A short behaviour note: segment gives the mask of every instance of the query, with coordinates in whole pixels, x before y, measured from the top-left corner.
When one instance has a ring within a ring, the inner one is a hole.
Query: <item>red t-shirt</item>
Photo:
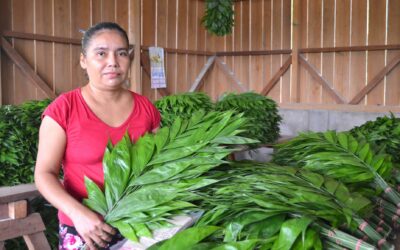
[[[103,188],[104,182],[104,178],[102,162],[106,146],[109,140],[115,145],[125,134],[127,130],[132,140],[136,140],[146,133],[151,131],[159,126],[160,120],[160,114],[154,105],[145,97],[132,92],[134,100],[134,107],[129,117],[123,124],[118,127],[111,127],[98,118],[91,110],[84,100],[79,88],[63,94],[58,97],[47,107],[42,116],[49,116],[59,124],[64,130],[66,134],[66,147],[62,163],[64,174],[64,186],[67,192],[80,201],[88,196],[86,190],[84,183],[84,176],[86,176]],[[59,216],[60,223],[73,226],[72,220],[59,210]]]

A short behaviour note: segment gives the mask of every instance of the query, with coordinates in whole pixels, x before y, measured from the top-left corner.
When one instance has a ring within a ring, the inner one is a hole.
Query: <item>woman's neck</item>
[[[124,92],[124,89],[120,88],[116,89],[106,90],[97,88],[89,83],[87,85],[83,87],[83,89],[87,96],[91,99],[99,103],[107,103],[114,102],[120,99]]]

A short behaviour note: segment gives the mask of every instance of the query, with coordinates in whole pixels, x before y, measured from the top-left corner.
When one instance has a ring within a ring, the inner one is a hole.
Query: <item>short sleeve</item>
[[[48,116],[58,123],[62,128],[63,128],[65,132],[67,127],[69,116],[69,107],[70,105],[67,99],[62,95],[57,98],[46,108],[42,114],[41,118],[43,119],[46,116]]]
[[[161,117],[160,113],[156,107],[152,104],[151,104],[153,112],[153,117],[154,117],[152,126],[152,130],[156,129],[156,128],[160,127]]]

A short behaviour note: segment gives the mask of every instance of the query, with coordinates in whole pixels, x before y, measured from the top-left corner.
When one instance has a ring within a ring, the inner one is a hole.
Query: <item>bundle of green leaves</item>
[[[233,1],[231,0],[206,0],[206,9],[205,14],[202,19],[202,23],[207,30],[212,34],[219,36],[226,35],[232,33],[232,28],[234,24],[234,20]]]
[[[279,124],[282,119],[278,112],[277,105],[275,101],[265,96],[251,92],[239,94],[230,93],[221,98],[216,105],[216,110],[222,111],[231,110],[241,113],[249,120],[249,125],[248,132],[243,136],[256,139],[263,143],[272,143],[279,137],[280,131]]]
[[[223,247],[238,245],[246,246],[246,249],[322,249],[322,243],[319,235],[320,231],[325,232],[330,228],[326,223],[336,226],[347,225],[352,225],[352,230],[365,221],[360,218],[371,210],[372,203],[360,194],[350,192],[344,184],[331,178],[301,169],[288,167],[283,171],[282,167],[267,163],[245,162],[247,163],[233,163],[215,168],[207,174],[208,178],[219,181],[196,191],[201,199],[199,207],[205,210],[205,214],[194,227],[202,231],[206,230],[209,226],[223,228],[221,230],[213,232],[211,237],[203,239],[198,243],[199,237],[195,238],[196,229],[187,230],[184,237],[177,236],[166,242],[150,249],[168,249],[167,246],[173,244],[175,249],[230,249]],[[375,249],[371,244],[361,242],[356,238],[332,228],[337,237],[332,243],[340,241],[342,247],[366,249]],[[373,243],[377,245],[382,236],[368,225],[364,229],[365,233],[371,237]],[[194,239],[191,248],[186,246]],[[390,248],[390,244],[386,244],[383,248]]]
[[[12,186],[17,184],[33,182],[33,172],[36,159],[38,138],[38,133],[41,121],[41,114],[51,101],[47,99],[40,101],[30,101],[18,106],[16,105],[8,105],[0,106],[0,186]]]
[[[109,145],[106,149],[103,161],[104,173],[104,192],[92,181],[86,177],[85,183],[88,194],[88,198],[83,201],[88,207],[104,216],[105,221],[118,229],[127,238],[134,241],[140,236],[151,237],[152,230],[169,225],[168,220],[172,215],[184,214],[188,211],[197,209],[192,201],[200,198],[193,191],[217,181],[203,176],[211,169],[223,163],[223,159],[237,149],[238,145],[257,142],[237,135],[243,131],[246,121],[241,115],[230,112],[206,112],[204,110],[194,113],[190,120],[184,120],[177,116],[171,127],[163,127],[155,134],[147,134],[142,137],[132,144],[128,136],[114,146]]]
[[[213,104],[209,96],[204,93],[200,92],[190,92],[166,96],[158,100],[154,103],[157,108],[160,112],[162,117],[161,126],[171,126],[174,121],[177,117],[181,117],[183,119],[189,119],[195,111],[203,110],[207,112],[213,110]]]
[[[400,164],[400,118],[396,118],[392,112],[389,118],[389,116],[378,117],[375,121],[369,121],[360,126],[355,127],[349,131],[350,133],[357,138],[360,139],[364,138],[367,141],[373,146],[375,151],[382,151],[387,153],[391,155],[394,162]]]

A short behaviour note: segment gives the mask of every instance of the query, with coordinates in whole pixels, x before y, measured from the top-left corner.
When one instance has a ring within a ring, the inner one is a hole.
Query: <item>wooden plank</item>
[[[116,20],[116,10],[115,6],[116,4],[116,0],[103,0],[102,3],[102,21],[106,21],[115,22]]]
[[[292,50],[290,49],[275,49],[273,50],[260,50],[240,51],[228,51],[222,52],[224,51],[218,51],[214,53],[218,56],[252,56],[271,55],[276,55],[287,54],[291,54]]]
[[[291,15],[292,17],[291,10],[291,0],[283,0],[282,7],[282,49],[290,49],[291,47]],[[291,84],[291,78],[292,78],[290,69],[288,70],[283,74],[281,82],[282,82],[281,97],[281,102],[290,102],[291,94],[290,90]],[[286,62],[291,56],[290,54],[286,55],[282,55],[282,62]],[[289,60],[292,61],[292,59]]]
[[[214,100],[218,100],[224,92],[225,93],[226,93],[230,91],[232,86],[236,86],[232,84],[229,83],[231,82],[229,78],[220,67],[216,67],[221,65],[218,63],[215,64],[213,66],[213,73],[215,73],[215,77],[212,84],[210,86],[212,90],[211,95]],[[226,35],[224,36],[214,36],[213,43],[214,43],[213,50],[214,51],[225,51],[226,49],[226,41],[227,37],[232,35]],[[216,57],[216,62],[217,62],[219,58],[221,63],[221,58],[222,57]],[[222,58],[225,59],[223,56]],[[224,64],[226,65],[225,61]]]
[[[27,0],[22,0],[18,1],[12,1],[12,10],[13,30],[20,32],[33,33],[34,29],[34,6],[33,1]],[[14,92],[15,99],[15,103],[19,104],[27,100],[37,99],[36,92],[36,85],[30,84],[26,77],[25,72],[22,72],[20,68],[15,65],[14,68],[15,76],[15,94]],[[18,40],[14,40],[12,44],[14,48],[18,53],[25,61],[29,68],[32,68],[34,73],[35,56],[34,55],[34,43],[31,41]]]
[[[102,18],[101,14],[102,10],[102,0],[91,0],[91,13],[90,22],[90,26],[92,26],[97,23],[100,22],[101,22]]]
[[[3,203],[5,204],[0,204],[0,220],[7,219],[9,218],[9,214],[8,203]]]
[[[0,221],[0,241],[5,241],[3,240],[15,238],[21,236],[44,231],[45,227],[39,213],[33,213],[26,217],[21,219],[12,219]]]
[[[190,50],[197,50],[197,45],[198,39],[197,41],[198,33],[198,27],[201,23],[198,23],[197,9],[197,1],[188,1],[187,6],[188,16],[188,20],[187,49]],[[187,71],[188,69],[186,82],[188,87],[191,87],[190,83],[194,82],[197,76],[198,72],[197,70],[196,72],[197,64],[197,56],[195,55],[188,55],[187,60]]]
[[[8,204],[8,208],[9,212],[8,213],[8,217],[12,219],[18,219],[25,218],[27,215],[28,210],[27,207],[27,201],[25,200],[21,200],[9,203]]]
[[[241,2],[234,2],[235,22],[235,24],[233,28],[233,45],[232,50],[234,51],[238,51],[242,50],[242,25],[241,21],[242,17],[242,13]],[[241,76],[242,58],[241,56],[233,56],[233,65],[232,67],[234,72],[239,80],[242,81],[243,79],[242,74]]]
[[[386,1],[369,1],[369,16],[368,45],[377,45],[385,43],[386,17]],[[385,66],[385,51],[372,51],[368,52],[367,73],[367,82],[371,82],[377,73]],[[374,88],[367,96],[367,104],[372,105],[384,105],[384,80],[379,85]]]
[[[318,0],[309,0],[308,4],[309,4],[308,20],[313,20],[309,22],[309,30],[313,32],[308,32],[308,36],[307,38],[308,42],[308,46],[313,47],[322,45],[322,23],[321,25],[322,17],[322,1]],[[322,103],[322,93],[323,89],[321,84],[319,84],[317,80],[310,78],[307,82],[307,88],[308,94],[307,99],[309,103]],[[315,67],[318,72],[322,72],[321,58],[321,54],[309,54],[307,60],[311,64]]]
[[[335,30],[334,32],[335,22],[335,0],[328,0],[323,2],[323,14],[322,47],[330,47],[334,46],[334,38]],[[327,81],[332,84],[333,83],[334,75],[333,67],[334,63],[334,53],[322,53],[322,74]],[[322,103],[335,103],[335,101],[329,94],[322,90]]]
[[[11,60],[0,50],[0,105],[7,104],[11,104],[13,101],[13,96],[14,92],[13,88],[14,84],[14,80],[12,71],[13,67]],[[11,0],[3,0],[0,10],[0,31],[8,30],[12,28],[12,5]],[[1,39],[0,41],[0,48],[1,46]]]
[[[292,77],[290,87],[290,102],[295,103],[300,101],[300,67],[298,58],[301,39],[302,35],[301,33],[302,29],[301,30],[302,20],[302,14],[301,16],[303,5],[301,4],[301,0],[293,0],[293,25],[292,30],[293,28],[292,47]]]
[[[55,93],[62,93],[68,91],[72,89],[72,79],[71,52],[71,45],[59,44],[55,44],[54,49],[54,75]],[[63,0],[61,1],[54,1],[54,36],[67,37],[71,38],[70,4],[70,0]]]
[[[300,22],[297,25],[298,27],[301,31],[300,35],[302,35],[298,38],[298,42],[299,48],[308,47],[307,38],[309,30],[308,23],[307,24],[308,16],[308,5],[303,3],[301,0],[297,7],[298,8]],[[310,76],[306,69],[302,67],[300,67],[300,62],[296,62],[298,63],[298,72],[299,84],[297,89],[298,91],[299,98],[299,102],[303,103],[307,102],[307,94],[308,96],[307,87],[307,83]],[[293,67],[295,66],[296,60],[295,55],[294,57],[293,55]],[[298,52],[297,60],[299,60],[300,56]],[[307,58],[308,53],[303,56]]]
[[[53,50],[55,44],[41,41],[36,41],[35,45],[35,49],[36,65],[35,64],[36,71],[47,84],[50,89],[54,90],[54,76],[53,72],[54,68],[54,63]],[[45,0],[37,0],[35,3],[35,33],[40,34],[51,36],[53,31],[53,18],[50,14],[53,10],[53,4]],[[37,98],[42,99],[46,98],[46,94],[39,90],[38,88],[37,93]]]
[[[289,68],[292,62],[292,56],[290,56],[281,67],[278,72],[274,75],[263,89],[261,92],[262,95],[268,95],[269,92],[274,86],[278,81],[285,73]]]
[[[196,1],[197,9],[197,13],[196,13],[198,21],[198,25],[197,34],[198,32],[197,41],[197,50],[201,51],[205,51],[206,47],[206,31],[203,25],[200,24],[200,20],[201,18],[204,14],[205,8],[205,4],[201,2]],[[196,72],[201,72],[202,68],[206,64],[209,57],[205,56],[197,56],[196,68]],[[200,84],[204,84],[208,75],[207,73],[201,81]]]
[[[168,18],[167,27],[167,47],[170,48],[177,49],[177,14],[176,16],[177,8],[177,4],[176,0],[168,0],[168,10],[167,14]],[[167,85],[167,89],[172,93],[176,93],[177,79],[177,54],[173,54],[167,53],[166,58],[166,69]]]
[[[400,27],[400,1],[389,1],[388,11],[387,44],[400,44],[400,31],[399,33]],[[400,76],[400,68],[396,67],[386,78],[385,101],[385,105],[400,105],[400,86],[399,82]],[[387,61],[389,61],[393,58],[400,54],[400,51],[387,51]]]
[[[4,247],[5,243],[4,241],[0,241],[0,250],[4,250],[5,249],[5,245]]]
[[[228,35],[225,36],[225,51],[233,51],[234,42],[234,30],[232,27],[232,33]],[[225,57],[224,56],[223,61],[226,62],[227,67],[233,70],[234,68],[234,57]],[[228,84],[226,92],[233,92],[238,88],[234,88],[237,86],[235,85]],[[234,6],[232,6],[233,8],[234,13],[235,11]],[[222,91],[219,95],[220,96],[222,95]],[[225,79],[227,79],[226,75],[225,77],[224,75]],[[235,71],[232,72],[235,73]]]
[[[197,91],[200,87],[203,82],[204,84],[204,78],[209,71],[209,70],[215,62],[216,56],[211,56],[213,57],[209,57],[206,64],[204,65],[199,74],[189,89],[188,93],[189,92],[193,92]]]
[[[352,1],[352,9],[351,18],[352,22],[351,25],[352,29],[351,36],[351,46],[353,47],[357,46],[364,47],[365,50],[359,51],[354,51],[350,53],[350,89],[349,87],[350,96],[353,97],[363,89],[367,85],[366,74],[366,49],[372,46],[365,46],[367,43],[366,36],[368,19],[367,21],[367,1],[360,0]],[[361,104],[365,103],[365,97],[360,101],[360,105]]]
[[[19,69],[26,78],[31,81],[34,85],[42,90],[47,96],[51,98],[55,98],[56,95],[53,92],[44,81],[44,80],[40,78],[26,61],[22,57],[11,45],[8,41],[3,38],[2,39],[2,47],[5,52],[18,67]],[[23,99],[24,96],[19,97]],[[24,102],[24,99],[20,100]]]
[[[272,38],[271,49],[273,50],[278,49],[282,49],[282,0],[273,0],[272,5],[272,28],[271,33],[272,31],[271,40]],[[282,64],[282,55],[273,55],[271,58],[271,76],[278,72]],[[275,86],[275,87],[269,91],[269,97],[270,97],[277,102],[281,102],[281,78],[279,78],[279,82]]]
[[[124,30],[128,32],[129,28],[129,7],[128,0],[122,0],[124,1],[119,0],[121,1],[115,1],[115,6],[114,10],[115,14],[115,22],[117,22]]]
[[[71,14],[72,18],[71,23],[71,38],[81,38],[83,34],[79,31],[82,29],[87,30],[90,26],[90,0],[71,0]],[[80,58],[81,48],[75,46],[71,46],[71,69],[72,77],[71,75],[72,85],[72,89],[80,87],[87,84],[88,80],[85,74],[80,65]],[[103,14],[105,11],[103,9]],[[111,11],[110,9],[106,11]]]
[[[341,105],[335,104],[317,104],[297,103],[282,103],[279,105],[280,109],[301,110],[332,110],[336,111],[355,112],[396,112],[394,113],[400,112],[400,107],[398,106],[388,106],[366,105],[361,105],[339,104]]]
[[[254,0],[250,2],[251,33],[250,31],[251,39],[250,50],[263,50],[263,26],[265,23],[263,19],[263,1],[259,0]],[[260,92],[263,87],[264,78],[263,74],[264,68],[264,62],[262,56],[250,56],[250,79],[248,88],[256,92]],[[247,88],[243,88],[239,81],[235,81],[238,86],[242,87],[242,92]],[[232,76],[225,71],[224,71],[227,75]]]
[[[0,204],[5,204],[7,203],[16,201],[21,200],[34,198],[41,195],[40,194],[39,192],[36,188],[35,184],[31,183],[33,184],[22,184],[14,186],[8,187],[0,187]]]
[[[33,40],[53,43],[53,42],[57,43],[66,44],[71,44],[80,46],[81,44],[81,40],[67,37],[53,36],[51,34],[38,34],[21,32],[9,31],[4,31],[2,36],[13,38],[23,39],[26,40]],[[49,31],[48,30],[52,29],[52,26],[49,26],[47,22],[49,22],[53,23],[51,19],[49,20],[43,19],[45,20],[41,20],[41,23],[46,23],[48,27],[41,27],[39,32],[44,32],[48,33]],[[46,14],[45,13],[41,13],[41,16],[42,15],[48,15],[47,11],[51,10],[48,8],[52,6],[50,5],[45,4],[46,6],[41,8],[46,8],[46,10],[42,10],[40,11],[42,12],[46,11]],[[47,1],[45,0],[41,0],[43,3],[43,1],[47,3]]]
[[[364,87],[350,102],[350,104],[357,104],[362,100],[364,96],[370,93],[375,88],[379,85],[386,75],[390,73],[400,62],[400,54],[399,54],[391,60],[385,67],[368,82],[367,86]]]
[[[155,45],[159,47],[165,48],[167,45],[167,1],[157,0],[156,3],[157,7],[156,8],[157,13],[156,14],[156,29],[155,33],[156,33]],[[164,88],[158,88],[155,97],[156,100],[161,98],[161,97],[166,95],[168,91]],[[164,50],[164,67],[166,63],[165,59],[166,55],[165,49]]]
[[[25,235],[23,237],[27,245],[29,250],[51,250],[51,248],[43,232],[39,232],[37,233],[36,233]]]
[[[263,11],[264,20],[263,31],[263,49],[266,51],[271,51],[269,52],[278,51],[280,50],[272,50],[272,28],[273,30],[272,13],[273,1],[266,1],[264,2]],[[272,66],[272,55],[274,55],[274,53],[270,53],[262,55],[263,61],[263,74],[264,80],[263,87],[265,87],[269,80],[273,77]]]
[[[251,15],[249,5],[250,5],[249,1],[245,1],[241,2],[242,13],[241,20],[242,24],[241,41],[242,39],[241,46],[242,44],[241,49],[243,51],[249,51],[250,49],[250,32],[251,28],[250,23],[250,17]],[[250,84],[250,65],[249,56],[244,56],[240,59],[242,60],[241,65],[241,71],[235,73],[242,75],[239,78],[243,85],[249,88]]]
[[[350,1],[346,0],[336,0],[335,33],[335,46],[350,46]],[[349,79],[349,74],[350,70],[349,59],[350,56],[348,52],[341,53],[336,53],[334,61],[334,71],[333,88],[342,96],[347,100],[351,98],[349,95],[350,84]]]
[[[299,55],[299,61],[310,74],[310,75],[320,83],[324,89],[326,91],[331,95],[338,104],[342,104],[346,102],[345,101],[343,97],[336,91],[330,86],[332,85],[325,80],[317,70],[314,66],[309,63],[302,55]]]
[[[298,49],[300,53],[316,53],[327,52],[325,53],[332,52],[346,52],[367,51],[371,51],[392,50],[399,50],[400,48],[400,44],[391,44],[387,45],[370,45],[348,46],[344,46],[328,47],[330,46],[325,47],[305,48]],[[362,11],[356,15],[357,17],[361,18],[366,14]],[[361,19],[361,28],[365,29],[366,25],[365,21]],[[355,1],[354,4],[358,4],[360,2]],[[359,8],[363,8],[362,6]]]
[[[146,1],[142,1],[142,19],[141,21],[143,25],[142,34],[142,44],[146,46],[154,46],[155,42],[155,34],[154,32],[156,28],[155,18],[156,18],[155,14],[156,0],[148,0]],[[151,100],[155,100],[155,96],[156,90],[151,89],[151,84],[150,77],[145,74],[142,74],[142,94],[149,98]]]
[[[236,84],[242,92],[245,92],[250,91],[247,86],[240,82],[233,72],[227,67],[226,63],[221,60],[221,59],[217,57],[216,60],[217,64],[222,70],[228,78]]]
[[[134,44],[134,51],[135,57],[131,63],[130,74],[130,89],[138,93],[142,93],[141,86],[141,65],[140,61],[141,57],[141,50],[140,46],[141,42],[141,0],[130,0],[129,5],[130,7],[129,12],[130,24],[128,32],[129,41]]]
[[[177,20],[177,48],[182,49],[188,49],[188,35],[189,37],[188,28],[188,14],[187,9],[189,1],[177,1],[177,9],[178,13]],[[188,60],[188,55],[177,55],[177,65],[178,69],[176,87],[176,93],[183,93],[189,89],[189,83],[187,81],[188,66],[187,68]]]

